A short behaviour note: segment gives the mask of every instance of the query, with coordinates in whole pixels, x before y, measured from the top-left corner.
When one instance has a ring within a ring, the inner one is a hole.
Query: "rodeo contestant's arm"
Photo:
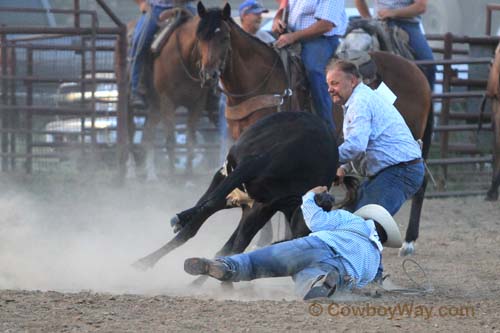
[[[355,5],[358,10],[360,14],[363,18],[370,18],[372,17],[370,13],[369,8],[366,3],[366,0],[355,0]]]
[[[427,4],[427,0],[415,0],[414,3],[406,7],[395,9],[383,9],[379,10],[377,14],[379,18],[383,19],[396,18],[412,18],[419,15],[425,13]]]
[[[324,192],[328,189],[324,186],[320,186],[322,187],[317,187],[307,192],[302,198],[302,202],[301,209],[303,214],[304,220],[311,232],[315,232],[325,230],[332,230],[336,228],[342,221],[343,217],[346,212],[342,210],[334,210],[327,212],[320,207],[315,203],[314,197],[316,193]]]

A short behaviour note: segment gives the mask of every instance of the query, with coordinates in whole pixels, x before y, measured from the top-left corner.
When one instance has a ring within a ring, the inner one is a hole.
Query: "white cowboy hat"
[[[395,221],[388,211],[383,207],[379,205],[375,204],[369,204],[364,206],[357,210],[354,214],[359,216],[365,219],[371,219],[381,225],[387,235],[387,241],[382,244],[387,247],[398,248],[402,247],[402,238],[398,227]]]

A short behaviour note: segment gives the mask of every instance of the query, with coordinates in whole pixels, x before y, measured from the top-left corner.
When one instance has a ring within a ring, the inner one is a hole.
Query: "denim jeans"
[[[422,185],[424,176],[424,166],[422,162],[416,164],[404,166],[400,165],[391,166],[381,171],[374,177],[364,181],[358,189],[358,201],[354,210],[356,210],[367,204],[377,204],[383,206],[391,215],[395,215],[406,200],[415,194]]]
[[[131,90],[132,94],[137,94],[137,90],[142,67],[143,69],[144,58],[147,53],[149,48],[153,42],[154,36],[158,28],[157,21],[158,23],[158,18],[162,11],[166,10],[166,8],[158,6],[151,6],[151,9],[147,13],[143,13],[138,20],[135,27],[130,50],[131,64]]]
[[[303,297],[309,290],[312,283],[316,281],[319,277],[327,274],[334,269],[338,269],[339,275],[338,288],[349,287],[344,285],[345,268],[340,260],[340,256],[335,253],[325,242],[314,236],[309,236],[275,244],[247,253],[240,254],[227,257],[221,257],[217,259],[227,263],[235,273],[230,281],[248,281],[260,278],[271,277],[280,277],[291,276],[295,282],[295,290],[298,296]]]
[[[314,107],[317,114],[335,131],[335,125],[333,121],[332,110],[332,101],[328,92],[328,88],[325,77],[325,69],[329,60],[334,54],[339,43],[338,36],[322,36],[301,43],[302,49],[301,56],[309,82]]]
[[[433,60],[434,58],[430,47],[425,37],[420,28],[419,23],[413,22],[407,22],[399,20],[390,20],[388,25],[396,25],[401,28],[408,33],[409,37],[409,43],[415,53],[416,60]],[[435,79],[435,74],[436,70],[434,65],[422,65],[421,68],[425,75],[431,87],[431,90],[433,90]]]

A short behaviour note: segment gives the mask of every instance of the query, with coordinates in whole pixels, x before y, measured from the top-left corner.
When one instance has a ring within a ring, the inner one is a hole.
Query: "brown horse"
[[[191,14],[186,10],[176,8],[162,14],[163,18],[178,15],[174,30],[156,57],[150,53],[144,64],[144,88],[149,106],[144,124],[142,142],[144,146],[146,175],[147,180],[153,180],[157,179],[154,160],[155,129],[162,120],[165,132],[170,172],[174,170],[176,140],[175,135],[175,112],[180,107],[187,108],[187,149],[188,153],[186,173],[190,174],[192,170],[193,150],[196,140],[196,125],[203,111],[206,110],[211,121],[216,123],[216,111],[218,107],[218,101],[208,87],[201,87],[202,82],[199,76],[199,70],[197,66],[198,56],[196,49],[197,43],[195,32],[199,19]],[[130,144],[132,144],[135,130],[134,113],[129,112]],[[133,160],[130,155],[128,165],[128,175],[133,174],[132,164]],[[129,28],[133,28],[132,24]]]
[[[496,49],[493,63],[490,70],[487,87],[486,97],[491,99],[492,112],[491,119],[494,138],[494,152],[493,150],[494,158],[494,165],[491,185],[487,193],[486,200],[495,201],[498,199],[498,189],[500,185],[500,43]],[[481,113],[484,108],[484,101],[482,104]]]
[[[243,31],[230,17],[231,6],[227,3],[222,10],[215,8],[207,10],[200,1],[198,5],[198,14],[201,19],[197,32],[199,50],[201,58],[201,71],[203,80],[207,84],[215,84],[220,80],[227,98],[226,119],[233,139],[237,139],[243,130],[260,118],[280,110],[303,111],[309,108],[309,100],[304,79],[295,74],[300,70],[294,66],[290,66],[291,74],[288,74],[278,52],[258,39]]]
[[[214,81],[220,79],[229,96],[238,96],[229,99],[229,106],[243,104],[244,100],[257,95],[279,94],[286,86],[286,78],[279,71],[274,75],[268,75],[275,70],[276,55],[269,47],[255,39],[250,37],[242,32],[229,16],[230,10],[229,3],[222,9],[213,9],[207,10],[199,2],[198,11],[201,21],[198,29],[199,47],[201,55],[201,70],[205,79]],[[377,86],[381,79],[393,90],[398,97],[395,106],[401,113],[416,139],[423,139],[423,157],[427,156],[431,142],[432,126],[432,117],[431,90],[424,75],[416,65],[401,57],[384,52],[375,52],[371,54],[377,66]],[[417,238],[422,205],[426,184],[426,180],[413,199],[410,220],[401,254],[406,255],[414,252],[414,242]],[[265,108],[262,112],[255,112],[244,118],[233,115],[230,108],[226,109],[226,116],[229,120],[238,119],[237,129],[233,132],[238,133],[247,126],[269,113],[275,112],[277,108]],[[333,112],[338,129],[342,123],[341,112]],[[244,94],[253,90],[257,91],[252,94]]]

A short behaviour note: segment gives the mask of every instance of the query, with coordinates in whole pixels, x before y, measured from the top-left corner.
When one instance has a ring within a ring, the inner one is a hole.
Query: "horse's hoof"
[[[492,193],[488,192],[486,198],[485,196],[485,201],[491,201],[491,202],[499,200],[498,199],[498,193]]]
[[[133,263],[132,265],[136,270],[144,272],[153,267],[153,266],[146,258],[142,258]]]
[[[178,215],[175,215],[170,221],[171,227],[175,227],[176,226],[180,223],[180,219],[179,219]]]
[[[401,257],[413,255],[415,251],[414,242],[404,242],[402,246],[399,251],[399,256],[401,256]]]
[[[173,232],[176,233],[177,233],[183,228],[182,225],[178,224],[177,223],[174,227],[174,228]]]

